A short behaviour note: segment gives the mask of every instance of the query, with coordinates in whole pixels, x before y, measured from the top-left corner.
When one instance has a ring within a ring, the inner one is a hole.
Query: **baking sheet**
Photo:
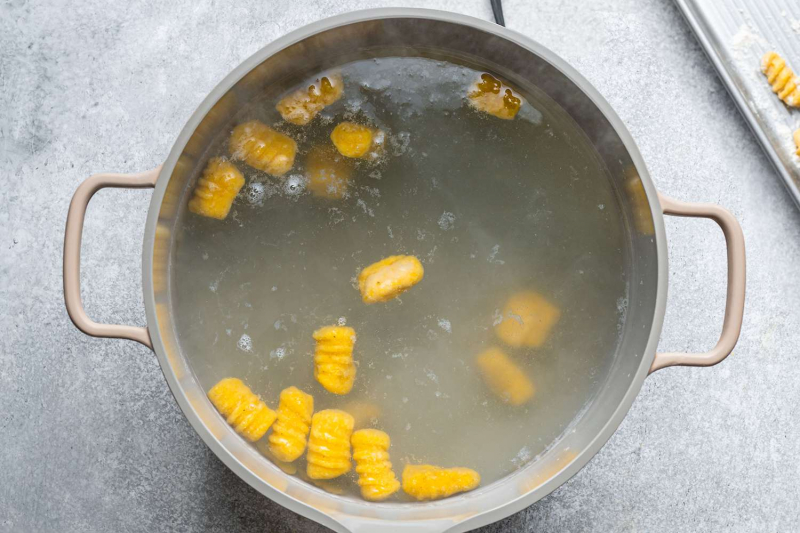
[[[763,54],[772,50],[782,56],[798,75],[800,75],[800,0],[675,0],[700,41],[740,110],[783,179],[796,204],[800,207],[800,159],[797,155],[792,135],[795,130],[800,128],[800,109],[791,109],[784,105],[772,91],[760,69]]]

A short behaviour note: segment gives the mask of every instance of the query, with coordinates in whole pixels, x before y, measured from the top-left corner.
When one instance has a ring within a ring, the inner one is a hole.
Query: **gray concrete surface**
[[[137,172],[159,164],[196,105],[227,72],[260,47],[288,31],[325,16],[359,8],[395,4],[436,7],[490,19],[488,0],[318,1],[275,0],[229,4],[212,0],[106,2],[97,0],[10,0],[0,4],[0,347],[0,532],[142,531],[319,531],[323,528],[270,502],[233,475],[212,455],[181,416],[152,353],[132,342],[90,339],[76,331],[64,312],[60,274],[63,227],[70,196],[81,180],[98,171]],[[538,40],[572,62],[610,101],[632,132],[661,191],[681,199],[717,202],[731,209],[744,226],[749,256],[747,313],[741,340],[732,358],[711,369],[666,369],[649,378],[618,432],[585,469],[543,501],[482,531],[537,531],[600,532],[793,531],[800,529],[800,386],[797,270],[800,263],[800,216],[675,7],[667,0],[603,0],[578,3],[559,0],[504,0],[508,26]],[[84,298],[90,315],[106,322],[143,324],[140,272],[142,228],[149,199],[147,191],[103,191],[91,203],[85,232],[83,267]],[[721,325],[725,282],[723,238],[710,221],[669,220],[670,294],[661,350],[687,350],[711,347]]]

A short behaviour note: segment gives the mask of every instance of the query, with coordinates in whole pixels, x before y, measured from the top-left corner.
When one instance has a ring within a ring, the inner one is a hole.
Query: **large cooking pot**
[[[682,203],[658,194],[633,139],[612,108],[582,76],[555,54],[524,36],[485,21],[451,13],[416,9],[377,9],[346,14],[309,25],[266,46],[230,73],[201,104],[179,135],[165,163],[154,170],[135,175],[101,174],[90,177],[76,191],[68,212],[64,254],[64,285],[66,306],[74,325],[90,336],[132,339],[155,351],[167,381],[182,411],[203,440],[229,468],[261,493],[284,506],[337,531],[464,531],[501,519],[536,502],[566,481],[590,460],[620,424],[648,373],[672,365],[711,366],[731,353],[740,332],[745,298],[745,255],[742,229],[729,212],[715,205]],[[294,83],[314,72],[411,44],[421,54],[441,54],[498,70],[500,74],[535,86],[562,107],[586,133],[606,167],[628,227],[626,249],[629,266],[629,304],[617,353],[608,379],[571,431],[540,457],[507,477],[467,494],[434,503],[370,503],[353,498],[329,494],[297,478],[285,474],[235,433],[216,412],[192,371],[174,329],[174,304],[170,289],[174,226],[186,203],[186,194],[196,179],[212,135],[229,122],[238,109],[268,85]],[[97,324],[84,313],[80,291],[80,243],[86,207],[93,194],[104,187],[154,188],[144,235],[142,271],[147,327]],[[708,353],[656,353],[667,297],[667,247],[663,214],[714,219],[722,229],[727,243],[728,279],[726,310],[720,340]]]

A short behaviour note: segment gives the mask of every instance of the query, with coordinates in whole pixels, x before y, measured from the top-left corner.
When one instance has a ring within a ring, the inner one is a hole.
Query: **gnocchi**
[[[307,472],[308,477],[315,480],[324,479],[332,479],[351,471],[351,437],[354,425],[353,417],[344,411],[330,409],[317,412],[312,417],[307,456]]]
[[[226,218],[229,213],[235,198],[245,183],[243,175],[234,164],[224,158],[216,157],[210,160],[204,170],[203,175],[199,178],[192,197],[189,201],[188,208],[190,212],[203,216],[221,220]]]
[[[462,467],[452,468],[445,468],[429,465],[406,465],[402,474],[402,488],[405,493],[418,500],[432,500],[445,498],[457,493],[475,489],[480,483],[480,474],[474,470]]]
[[[501,350],[497,348],[490,348],[477,356],[476,362],[484,381],[491,391],[504,402],[514,406],[519,406],[528,402],[534,395],[535,389],[533,384],[524,371]]]
[[[400,484],[393,471],[388,452],[390,444],[390,438],[385,432],[375,429],[363,429],[354,432],[351,439],[353,451],[353,458],[356,463],[356,471],[361,492],[363,498],[370,501],[380,501],[386,499],[399,490]]]
[[[343,93],[344,84],[340,74],[329,74],[317,79],[306,88],[300,88],[281,99],[276,106],[277,110],[286,121],[296,125],[306,125],[321,111],[327,106],[332,104],[340,99]]]
[[[424,269],[420,261],[415,256],[403,255],[398,255],[385,258],[363,269],[358,277],[359,288],[362,295],[363,302],[368,304],[388,301],[411,288],[422,280],[424,275]]]
[[[228,423],[243,437],[252,442],[258,441],[269,430],[276,418],[276,413],[271,409],[238,378],[224,378],[208,391],[208,397],[217,410],[226,418]]]
[[[293,386],[283,390],[280,395],[280,400],[277,415],[277,420],[268,438],[270,450],[275,458],[282,462],[289,463],[300,457],[305,450],[310,427],[314,404],[313,397]]]
[[[800,79],[794,73],[783,58],[774,52],[767,52],[762,58],[762,70],[773,90],[781,100],[790,106],[800,106]]]
[[[340,154],[330,146],[314,146],[308,153],[305,167],[309,190],[317,197],[332,199],[340,199],[346,196],[348,186],[354,166],[351,161]]]
[[[496,335],[510,347],[541,347],[546,341],[552,329],[560,319],[560,310],[537,292],[529,291],[524,291],[512,295],[508,300],[504,308],[502,321],[495,328]]]
[[[229,151],[234,159],[243,161],[250,166],[274,176],[281,176],[289,171],[293,166],[297,150],[296,142],[288,136],[273,129],[260,121],[254,120],[239,125],[234,128],[229,143]]]
[[[520,109],[524,101],[523,97],[489,73],[484,73],[469,87],[468,100],[475,109],[505,120],[510,120],[514,118]]]
[[[381,130],[358,124],[351,122],[342,122],[336,126],[330,136],[331,140],[340,154],[348,158],[377,159],[382,154],[385,135]]]
[[[355,332],[352,328],[344,326],[327,326],[316,330],[313,334],[316,344],[314,360],[315,364],[314,372],[315,378],[327,391],[334,394],[343,395],[350,392],[353,386],[356,375],[356,369],[352,354],[356,338]]]

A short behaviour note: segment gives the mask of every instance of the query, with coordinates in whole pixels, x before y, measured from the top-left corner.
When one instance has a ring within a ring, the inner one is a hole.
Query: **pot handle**
[[[88,335],[97,337],[126,339],[136,341],[152,349],[152,342],[147,328],[123,325],[100,324],[89,318],[84,309],[81,297],[80,280],[80,256],[82,233],[87,206],[93,195],[102,188],[153,188],[160,172],[161,165],[151,170],[137,174],[97,174],[90,177],[81,184],[73,195],[68,212],[65,232],[63,264],[64,297],[67,311],[72,321],[77,328]]]
[[[662,368],[672,366],[712,366],[724,360],[732,351],[739,337],[742,324],[745,300],[746,276],[745,247],[743,232],[740,225],[730,212],[718,205],[681,202],[660,194],[658,196],[664,214],[687,217],[699,217],[712,219],[720,226],[726,239],[728,272],[726,304],[721,336],[715,347],[704,353],[657,353],[649,371],[651,373]]]

